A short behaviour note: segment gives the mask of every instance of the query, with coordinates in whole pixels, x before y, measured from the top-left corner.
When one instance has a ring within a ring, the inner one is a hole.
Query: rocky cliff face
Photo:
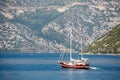
[[[83,38],[83,45],[84,49],[94,41],[102,35],[105,34],[112,29],[115,25],[120,24],[120,8],[120,4],[119,0],[3,0],[1,1],[0,2],[0,19],[1,17],[0,24],[0,50],[1,52],[6,51],[10,51],[31,52],[59,52],[64,51],[68,52],[69,44],[69,34],[71,28],[72,30],[72,43],[73,51],[80,51],[80,39]]]

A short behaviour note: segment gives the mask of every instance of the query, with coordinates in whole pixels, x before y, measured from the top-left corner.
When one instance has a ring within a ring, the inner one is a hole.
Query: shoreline
[[[0,54],[5,54],[3,53],[10,54],[60,54],[64,52],[0,52]],[[120,54],[104,54],[96,53],[98,54],[90,53],[81,53],[84,55],[120,55]],[[63,53],[68,54],[70,52],[65,52]],[[77,54],[75,51],[73,54]]]

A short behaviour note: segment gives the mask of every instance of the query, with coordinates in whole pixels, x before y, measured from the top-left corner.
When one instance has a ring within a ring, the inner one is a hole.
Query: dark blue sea
[[[1,53],[0,56],[0,80],[120,80],[120,55],[82,55],[85,57],[89,59],[90,64],[90,68],[89,70],[81,69],[65,69],[61,68],[57,61],[58,61],[59,57],[60,54],[58,53]],[[66,60],[68,54],[65,54]]]

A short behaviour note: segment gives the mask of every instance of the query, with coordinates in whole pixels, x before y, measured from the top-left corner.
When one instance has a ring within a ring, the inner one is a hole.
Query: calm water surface
[[[58,54],[38,53],[18,53],[2,53],[4,54],[0,54],[0,80],[120,80],[120,56],[118,55],[82,55],[85,57],[89,59],[90,64],[90,68],[89,70],[79,69],[65,69],[61,68],[59,64],[57,62],[58,59],[60,54],[56,53]],[[66,59],[68,59],[67,54],[65,55]]]

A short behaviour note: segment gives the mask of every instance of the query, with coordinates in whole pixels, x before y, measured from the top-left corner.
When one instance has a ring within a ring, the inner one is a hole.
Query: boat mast
[[[70,29],[70,62],[72,58],[72,49],[71,44],[72,46],[72,39],[71,41],[72,37],[71,39],[72,35],[72,29]]]
[[[83,59],[82,52],[83,54],[82,45],[82,36],[81,39],[81,59]]]

